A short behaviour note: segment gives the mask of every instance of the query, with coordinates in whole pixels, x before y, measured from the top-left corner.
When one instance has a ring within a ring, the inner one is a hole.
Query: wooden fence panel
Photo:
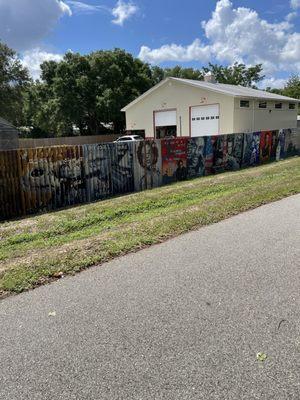
[[[134,191],[141,191],[146,189],[150,189],[161,186],[162,182],[162,169],[161,146],[161,140],[147,140],[134,143],[133,155],[134,169]]]
[[[0,152],[0,219],[6,219],[19,216],[22,214],[20,188],[19,174],[18,161],[18,154],[16,150],[9,151]]]
[[[83,173],[83,163],[82,150],[81,146],[62,146],[58,147],[50,147],[19,150],[20,164],[20,173],[21,195],[23,203],[23,209],[25,214],[34,213],[51,210],[61,207],[82,203],[86,201],[86,196],[85,183]]]

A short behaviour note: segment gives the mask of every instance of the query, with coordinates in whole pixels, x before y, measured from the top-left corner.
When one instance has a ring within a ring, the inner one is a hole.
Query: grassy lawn
[[[71,274],[93,265],[102,263],[114,257],[157,243],[195,228],[216,222],[241,212],[278,199],[300,192],[300,157],[255,168],[187,181],[152,190],[76,207],[69,209],[0,224],[0,298],[14,292],[20,292],[57,278],[59,273]]]

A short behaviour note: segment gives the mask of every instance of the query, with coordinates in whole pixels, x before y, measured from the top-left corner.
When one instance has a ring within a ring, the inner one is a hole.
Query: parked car
[[[117,139],[117,140],[113,142],[115,143],[124,142],[136,141],[140,141],[144,140],[144,138],[138,135],[125,135],[127,136],[122,136]]]

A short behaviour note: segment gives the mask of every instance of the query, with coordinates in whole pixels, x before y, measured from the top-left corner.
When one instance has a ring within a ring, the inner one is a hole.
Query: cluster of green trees
[[[22,124],[23,106],[23,96],[30,83],[29,75],[27,70],[23,68],[21,63],[14,51],[4,44],[0,43],[0,117],[3,117],[17,125]]]
[[[239,84],[244,86],[253,87],[264,78],[262,74],[262,64],[250,67],[237,63],[230,67],[211,64],[204,68],[200,69],[176,67],[172,68],[162,68],[145,63],[123,50],[117,49],[110,51],[98,51],[85,55],[67,52],[61,62],[50,61],[44,62],[41,66],[41,80],[33,81],[13,50],[0,42],[0,115],[18,126],[30,127],[27,135],[33,137],[82,135],[103,133],[110,130],[116,133],[124,132],[125,125],[125,116],[120,110],[127,104],[159,82],[169,76],[188,79],[203,80],[205,73],[212,72],[219,83]],[[290,96],[300,98],[300,78],[295,76],[289,82],[287,87],[281,92]]]
[[[284,88],[282,89],[275,89],[267,88],[266,90],[274,93],[294,98],[300,99],[300,76],[298,75],[292,75],[288,80]]]

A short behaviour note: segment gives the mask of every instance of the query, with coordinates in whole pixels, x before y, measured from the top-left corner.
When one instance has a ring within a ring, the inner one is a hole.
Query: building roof
[[[201,89],[203,89],[230,96],[234,97],[243,98],[250,98],[257,99],[270,100],[287,101],[300,102],[300,100],[284,96],[271,93],[261,90],[245,87],[238,85],[223,84],[217,83],[213,83],[202,81],[185,79],[177,78],[170,77],[165,79],[155,86],[124,107],[121,111],[126,111],[132,106],[140,101],[146,97],[154,91],[169,81],[175,81],[191,86]]]
[[[10,123],[2,118],[0,118],[0,151],[3,150],[15,149],[19,147],[18,138],[18,130]]]
[[[18,132],[18,131],[11,123],[4,119],[0,117],[0,132],[4,132],[2,131],[9,132]]]

